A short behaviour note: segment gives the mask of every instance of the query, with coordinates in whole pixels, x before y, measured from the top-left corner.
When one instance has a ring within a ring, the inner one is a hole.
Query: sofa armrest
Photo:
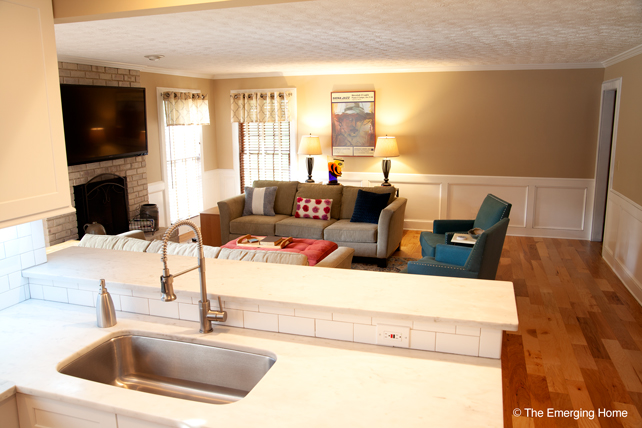
[[[382,211],[380,215],[378,225],[377,248],[377,258],[386,258],[392,254],[400,245],[403,234],[403,225],[407,198],[398,197]]]
[[[241,194],[218,202],[217,204],[219,208],[221,236],[221,242],[224,244],[230,240],[230,222],[235,219],[241,217],[243,213],[245,201],[245,195]]]
[[[466,232],[474,227],[474,220],[433,220],[433,234],[445,234],[448,232]]]
[[[349,247],[338,247],[338,248],[315,265],[314,267],[323,267],[336,268],[351,269],[351,265],[353,257],[355,250]]]

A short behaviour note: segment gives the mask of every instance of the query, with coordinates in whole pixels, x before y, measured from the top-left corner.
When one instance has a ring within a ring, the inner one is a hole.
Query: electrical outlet
[[[377,344],[386,346],[408,348],[409,346],[409,334],[410,328],[408,327],[394,326],[382,324],[377,324]]]

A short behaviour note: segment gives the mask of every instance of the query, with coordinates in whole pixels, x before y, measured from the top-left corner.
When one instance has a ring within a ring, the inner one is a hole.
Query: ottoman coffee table
[[[279,251],[299,253],[307,256],[309,266],[314,266],[338,248],[337,244],[331,241],[310,239],[297,238],[293,238],[293,242],[282,248],[269,245],[257,246],[249,247],[245,245],[241,246],[237,244],[236,240],[232,240],[222,246],[222,248],[235,249],[245,249],[267,251]],[[256,238],[266,238],[260,236]]]

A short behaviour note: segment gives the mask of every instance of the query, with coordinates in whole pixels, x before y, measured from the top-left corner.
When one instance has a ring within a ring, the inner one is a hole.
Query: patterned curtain
[[[198,125],[209,125],[210,121],[207,95],[198,93],[184,92],[163,92],[162,94],[167,126]]]
[[[292,92],[268,92],[264,93],[256,92],[250,93],[234,93],[230,95],[231,101],[231,121],[239,123],[272,123],[290,121],[289,102]]]

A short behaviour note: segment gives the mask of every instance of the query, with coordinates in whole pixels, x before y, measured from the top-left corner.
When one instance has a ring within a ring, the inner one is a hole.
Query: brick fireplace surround
[[[72,166],[68,167],[70,191],[72,204],[75,208],[73,186],[84,184],[95,176],[104,173],[111,173],[127,177],[127,185],[129,208],[129,219],[133,218],[139,214],[140,206],[148,202],[148,185],[145,156],[134,157]],[[71,63],[59,62],[60,83],[105,86],[140,87],[140,72],[136,70],[122,69]],[[74,239],[78,239],[78,226],[75,213],[71,213],[46,219],[48,233],[49,245],[53,245]]]

